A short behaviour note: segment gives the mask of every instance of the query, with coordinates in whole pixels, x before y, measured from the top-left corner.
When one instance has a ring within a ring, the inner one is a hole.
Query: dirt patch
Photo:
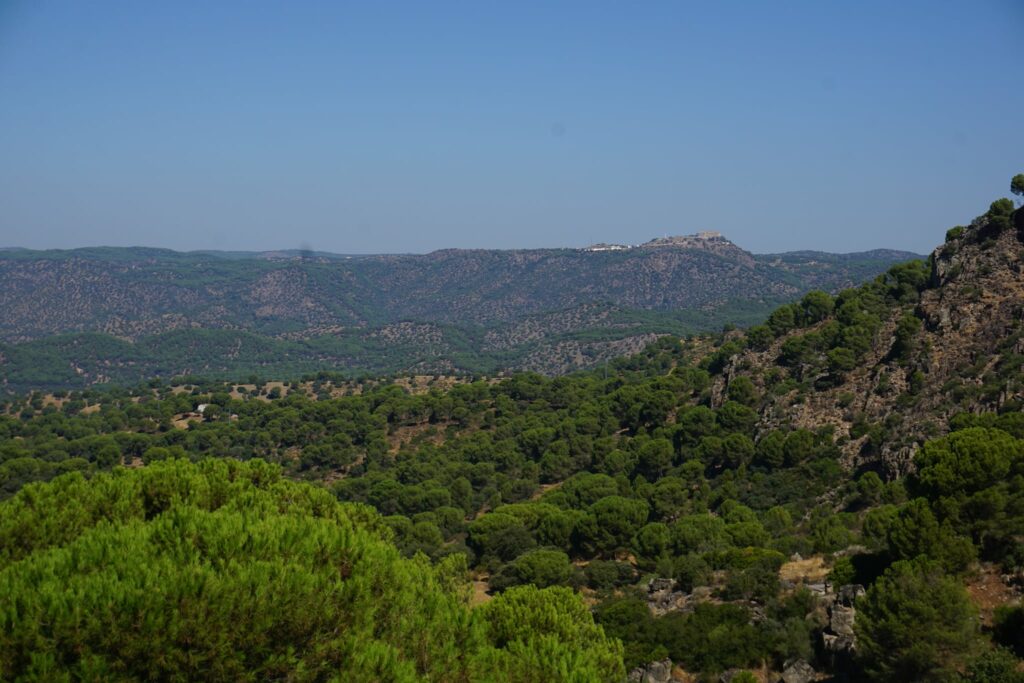
[[[978,607],[982,623],[986,626],[991,626],[994,612],[997,607],[1021,602],[1021,596],[1020,592],[1003,581],[998,566],[986,563],[981,566],[977,575],[971,577],[966,586],[971,599]]]
[[[403,388],[413,395],[426,393],[431,389],[436,388],[442,390],[447,390],[456,384],[466,381],[457,377],[444,375],[439,376],[429,375],[416,375],[412,377],[399,377],[394,380],[394,384]]]
[[[555,483],[539,485],[538,490],[531,496],[530,501],[538,501],[543,495],[550,491],[559,489],[564,482],[557,482]]]
[[[473,580],[471,586],[470,605],[474,606],[484,604],[493,599],[492,595],[487,593],[489,586],[486,579]]]
[[[239,400],[243,400],[249,397],[250,392],[254,391],[256,388],[256,384],[241,384],[239,385],[234,385],[229,393],[232,399]]]
[[[327,486],[339,480],[346,478],[351,470],[356,467],[362,465],[365,461],[365,453],[360,453],[352,463],[343,467],[327,472],[322,478],[323,483]]]
[[[388,436],[389,451],[392,455],[397,454],[404,445],[411,443],[419,437],[428,434],[426,440],[430,443],[440,446],[445,440],[445,428],[451,423],[447,422],[441,423],[426,423],[396,427]],[[433,430],[434,434],[429,434]]]
[[[194,422],[198,423],[203,421],[203,417],[197,413],[185,413],[176,415],[172,418],[171,423],[175,428],[185,430],[189,429],[190,424]]]
[[[796,583],[819,583],[825,580],[830,570],[826,564],[823,556],[813,556],[805,559],[795,560],[784,563],[780,569],[780,580],[789,581]]]

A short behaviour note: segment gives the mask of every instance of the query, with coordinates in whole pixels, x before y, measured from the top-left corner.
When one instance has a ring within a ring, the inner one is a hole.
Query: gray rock
[[[854,634],[854,623],[856,614],[856,610],[851,607],[846,607],[836,602],[830,609],[830,619],[829,628],[831,632],[839,636],[848,636],[852,638]]]
[[[675,583],[672,579],[655,578],[648,582],[647,606],[655,616],[661,616],[670,612],[691,612],[699,590],[697,588],[692,595],[684,592],[673,590]]]
[[[782,683],[809,683],[815,680],[816,676],[816,672],[812,666],[804,660],[800,659],[787,663],[782,673],[781,679]]]
[[[848,607],[854,607],[857,598],[865,594],[865,587],[859,584],[849,584],[841,587],[837,594],[837,602],[842,605]]]
[[[668,683],[671,681],[673,664],[668,658],[664,660],[650,663],[644,666],[636,668],[629,672],[627,679],[630,683]]]
[[[834,655],[852,655],[856,649],[856,644],[854,636],[850,635],[839,635],[827,633],[823,633],[822,638],[824,649]]]

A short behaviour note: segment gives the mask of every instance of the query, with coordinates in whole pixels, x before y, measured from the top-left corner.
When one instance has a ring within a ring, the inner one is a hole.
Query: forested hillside
[[[776,306],[815,288],[833,291],[869,279],[910,254],[882,250],[842,256],[809,252],[755,257],[722,238],[678,238],[662,244],[607,251],[576,249],[520,250],[447,250],[424,255],[347,257],[315,253],[182,253],[153,249],[85,249],[66,251],[0,250],[0,382],[10,392],[78,387],[99,383],[132,383],[155,376],[194,375],[239,380],[254,374],[275,379],[328,368],[355,376],[397,372],[488,373],[517,369],[557,374],[595,365],[611,358],[635,352],[660,335],[712,331],[726,323],[753,324]]]
[[[1024,212],[1002,199],[969,225],[955,228],[929,259],[895,266],[867,284],[832,295],[819,290],[774,311],[763,325],[706,338],[665,337],[603,369],[554,378],[533,373],[433,387],[395,381],[349,383],[322,374],[263,392],[214,381],[28,396],[7,400],[0,421],[0,563],[0,662],[9,678],[70,674],[83,677],[159,678],[167,664],[139,654],[150,636],[171,656],[223,680],[272,677],[285,671],[302,680],[341,679],[602,680],[731,680],[1021,681],[1024,652],[1024,352],[1019,341],[1024,330]],[[246,598],[232,613],[226,593]]]

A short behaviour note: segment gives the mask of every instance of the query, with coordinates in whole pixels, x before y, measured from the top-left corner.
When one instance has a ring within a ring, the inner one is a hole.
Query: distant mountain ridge
[[[709,331],[727,323],[754,323],[778,305],[817,288],[832,292],[865,281],[915,254],[885,250],[842,255],[805,252],[762,256],[749,253],[715,232],[656,240],[632,247],[507,250],[449,249],[423,254],[347,255],[297,250],[262,252],[178,252],[166,249],[101,247],[54,251],[0,250],[0,341],[8,343],[4,357],[45,348],[51,367],[63,366],[82,382],[125,379],[124,373],[103,371],[89,364],[164,372],[225,373],[245,364],[245,350],[240,364],[216,359],[175,370],[144,355],[129,361],[118,352],[106,358],[92,336],[68,346],[55,335],[110,335],[120,341],[162,346],[154,337],[205,330],[220,334],[203,336],[202,345],[217,337],[231,349],[241,332],[266,339],[259,345],[300,344],[301,367],[351,371],[495,371],[525,367],[552,373],[584,367],[629,350],[658,334]],[[12,371],[11,362],[0,359],[0,373]],[[272,364],[275,351],[267,351],[265,362]]]

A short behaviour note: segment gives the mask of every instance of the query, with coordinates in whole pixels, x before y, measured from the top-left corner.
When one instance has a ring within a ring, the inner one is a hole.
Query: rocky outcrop
[[[864,587],[858,584],[844,585],[835,593],[828,607],[829,623],[822,635],[822,643],[824,650],[832,656],[836,668],[840,668],[851,659],[856,650],[856,637],[854,626],[856,615],[855,601],[866,592]]]
[[[672,679],[673,664],[671,660],[666,659],[660,661],[648,663],[629,672],[626,680],[630,683],[669,683]]]
[[[760,349],[746,348],[727,360],[708,391],[714,406],[728,398],[728,385],[737,375],[750,377],[765,398],[758,407],[761,433],[787,425],[809,429],[832,428],[847,469],[874,468],[894,479],[912,472],[917,445],[946,431],[950,417],[965,410],[994,411],[1024,405],[1024,376],[1016,359],[1024,349],[1024,233],[1012,228],[993,229],[1000,220],[985,215],[967,227],[950,232],[946,242],[931,254],[929,279],[914,301],[913,291],[893,295],[879,313],[881,323],[866,352],[851,370],[833,373],[824,355],[790,367],[779,362],[785,344],[798,337],[824,331],[836,322],[833,318],[789,332]],[[904,323],[909,315],[919,320],[917,330],[899,346],[900,335],[907,335]],[[795,380],[789,393],[777,392],[782,380]],[[1024,221],[1024,211],[1017,211],[1013,219]]]
[[[809,683],[817,678],[817,672],[806,660],[798,659],[786,663],[780,679],[780,683]]]
[[[648,607],[655,616],[660,616],[672,612],[688,613],[693,610],[695,605],[710,598],[713,589],[706,586],[696,587],[692,593],[676,590],[675,580],[663,578],[654,578],[649,581],[647,587],[648,591],[647,600]]]

